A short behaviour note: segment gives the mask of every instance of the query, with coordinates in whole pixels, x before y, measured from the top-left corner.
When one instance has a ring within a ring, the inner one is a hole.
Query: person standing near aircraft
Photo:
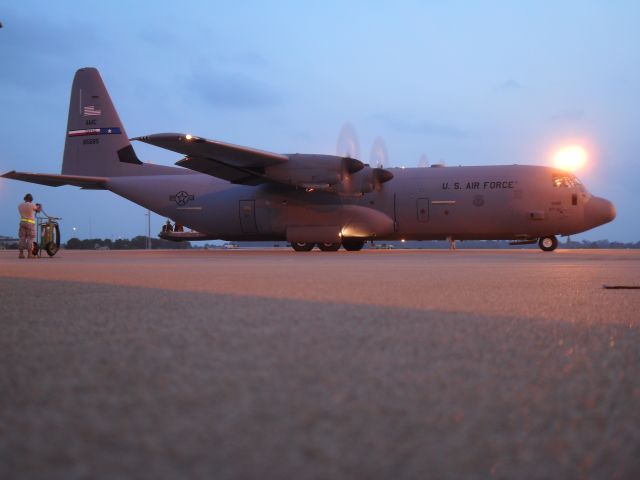
[[[27,193],[24,198],[24,202],[17,207],[20,215],[19,234],[19,258],[25,258],[24,253],[24,249],[27,248],[28,258],[37,258],[33,254],[33,241],[36,236],[35,213],[40,212],[41,210],[41,204],[32,204],[33,198],[31,194]]]
[[[170,220],[167,219],[165,225],[163,225],[162,230],[162,232],[167,233],[173,232],[173,227]]]

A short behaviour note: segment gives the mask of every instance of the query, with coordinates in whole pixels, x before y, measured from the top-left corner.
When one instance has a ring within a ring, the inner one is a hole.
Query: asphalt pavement
[[[62,251],[53,258],[19,260],[15,251],[0,251],[0,478],[68,479],[77,478],[331,478],[564,478],[640,479],[640,290],[607,290],[602,285],[640,286],[640,251],[443,251],[429,250],[296,253],[287,249],[220,251]]]

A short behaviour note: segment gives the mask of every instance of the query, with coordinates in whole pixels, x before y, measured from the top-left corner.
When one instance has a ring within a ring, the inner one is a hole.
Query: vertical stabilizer
[[[62,170],[62,174],[107,177],[130,175],[135,175],[137,170],[142,164],[135,153],[100,75],[96,68],[82,68],[76,72],[72,86]]]

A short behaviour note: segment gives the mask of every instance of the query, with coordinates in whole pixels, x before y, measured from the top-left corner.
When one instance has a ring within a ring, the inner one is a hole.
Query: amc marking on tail
[[[188,194],[188,192],[184,191],[180,191],[174,195],[169,196],[169,200],[174,202],[179,206],[183,207],[184,206],[191,201],[195,200],[195,196],[193,195]]]

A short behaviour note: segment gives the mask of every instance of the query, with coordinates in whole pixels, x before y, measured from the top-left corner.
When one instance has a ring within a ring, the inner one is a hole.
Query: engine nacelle
[[[371,192],[380,188],[382,184],[392,179],[393,175],[390,171],[380,168],[372,168],[367,165],[364,168],[352,174],[344,176],[342,182],[330,188],[330,190],[338,194],[347,196],[352,195],[356,196]]]
[[[343,181],[344,178],[363,168],[364,164],[356,159],[327,155],[299,154],[291,154],[287,162],[266,167],[263,175],[275,181],[303,188],[326,189]]]

